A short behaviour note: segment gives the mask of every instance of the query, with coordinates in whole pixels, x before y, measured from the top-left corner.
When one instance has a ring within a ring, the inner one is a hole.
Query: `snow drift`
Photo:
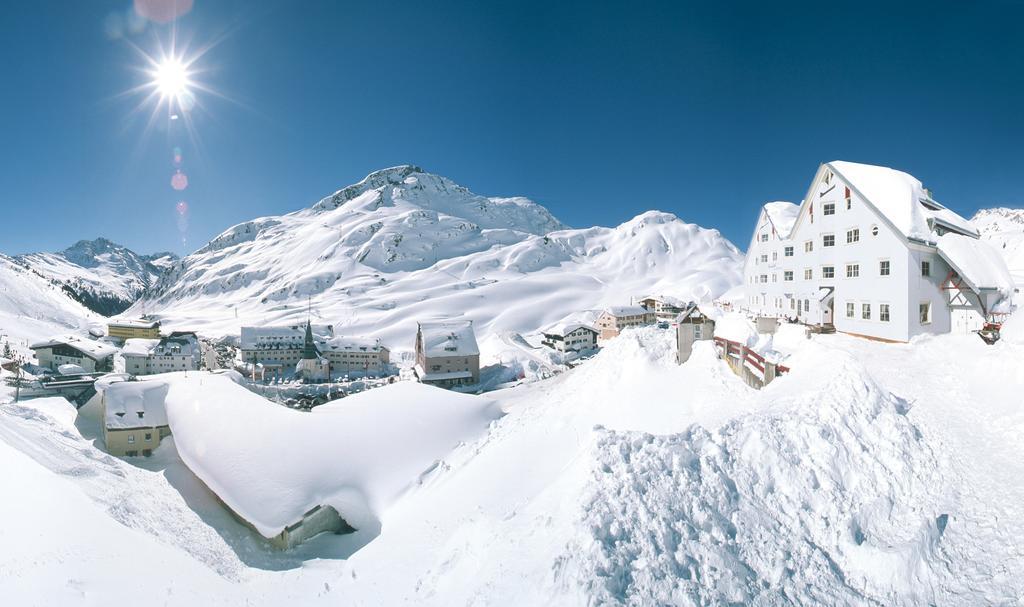
[[[318,505],[332,505],[355,529],[379,528],[383,515],[392,502],[424,473],[459,444],[477,438],[501,412],[494,402],[407,381],[379,388],[324,405],[306,414],[274,404],[236,384],[230,375],[166,375],[170,388],[166,401],[167,417],[179,452],[184,462],[232,509],[269,539],[302,518],[303,514]]]

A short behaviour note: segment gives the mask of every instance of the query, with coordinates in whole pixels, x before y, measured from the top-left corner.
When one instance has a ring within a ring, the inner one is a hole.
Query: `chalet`
[[[69,335],[58,337],[29,346],[35,353],[39,366],[57,371],[61,365],[76,365],[86,372],[107,371],[112,370],[113,358],[117,350],[114,346],[104,343]]]
[[[415,347],[415,355],[416,361],[414,369],[417,379],[421,382],[443,387],[450,387],[475,384],[479,383],[479,350],[471,321],[448,320],[444,321],[418,323]]]
[[[687,306],[688,303],[673,297],[661,295],[662,296],[648,296],[640,298],[637,302],[639,306],[655,313],[656,320],[660,322],[673,322],[677,317]]]
[[[616,306],[607,308],[602,311],[596,322],[600,339],[605,340],[617,337],[624,328],[654,324],[656,316],[654,311],[638,306]]]
[[[691,303],[677,315],[675,322],[677,345],[677,363],[682,364],[688,360],[692,352],[693,342],[713,340],[714,334],[715,322],[711,316],[707,314],[695,303]]]
[[[176,332],[170,336],[159,339],[144,339],[134,338],[126,340],[125,345],[121,352],[125,372],[134,375],[144,375],[180,371],[198,370],[201,362],[201,349],[198,339],[194,333]]]
[[[541,344],[562,353],[590,350],[597,347],[598,331],[594,327],[580,323],[564,323],[547,328],[542,332],[543,339]]]
[[[160,322],[156,320],[150,320],[143,318],[138,319],[111,320],[108,324],[108,328],[107,333],[109,337],[122,340],[132,339],[136,338],[141,339],[158,339],[160,336]]]
[[[164,438],[170,434],[164,403],[169,388],[168,384],[158,381],[117,381],[101,388],[104,425],[104,440],[107,452],[112,455],[129,457],[138,456],[150,456]]]
[[[744,266],[745,307],[755,314],[798,321],[821,331],[838,331],[887,341],[906,342],[916,335],[955,332],[965,333],[978,330],[998,312],[1008,310],[1013,291],[1012,280],[1000,254],[980,239],[977,230],[965,219],[933,199],[930,191],[911,175],[888,168],[840,161],[821,164],[802,203],[770,202],[761,209]]]

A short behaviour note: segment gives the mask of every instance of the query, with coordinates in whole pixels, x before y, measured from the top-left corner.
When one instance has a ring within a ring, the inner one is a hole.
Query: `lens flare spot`
[[[188,13],[193,8],[193,0],[134,0],[133,4],[136,13],[140,16],[158,23],[168,23]]]
[[[171,187],[177,191],[185,190],[188,186],[188,179],[185,173],[179,170],[174,173],[171,179]]]
[[[176,212],[182,216],[187,214],[189,208],[187,202],[183,201],[179,201],[176,205]]]

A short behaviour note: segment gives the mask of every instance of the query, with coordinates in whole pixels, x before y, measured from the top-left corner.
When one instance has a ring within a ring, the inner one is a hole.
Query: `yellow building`
[[[156,320],[134,319],[122,320],[110,321],[108,324],[108,336],[119,339],[131,339],[135,338],[150,339],[160,339],[160,322]]]

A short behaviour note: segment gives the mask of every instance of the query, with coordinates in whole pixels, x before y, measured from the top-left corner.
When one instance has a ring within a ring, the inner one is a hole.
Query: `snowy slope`
[[[1017,286],[1024,286],[1024,209],[994,208],[980,210],[969,220],[979,230],[982,239],[988,240],[1003,256]]]
[[[23,345],[29,342],[42,340],[60,333],[87,331],[90,327],[100,327],[103,319],[70,297],[61,287],[42,275],[6,256],[0,254],[0,334],[7,335]]]
[[[18,262],[61,285],[72,297],[94,311],[107,316],[120,313],[136,301],[145,289],[154,284],[159,276],[174,261],[173,254],[163,253],[152,256],[142,256],[122,246],[103,238],[90,241],[81,241],[63,251],[55,253],[38,253],[22,255],[15,258]]]
[[[157,474],[105,456],[85,443],[56,406],[0,407],[0,468],[13,483],[40,483],[42,500],[3,500],[0,513],[42,525],[47,514],[75,522],[59,528],[61,542],[39,542],[18,529],[1,530],[6,547],[0,586],[5,597],[25,597],[35,582],[72,579],[46,588],[65,603],[104,602],[123,595],[124,586],[109,578],[109,568],[121,568],[152,585],[162,604],[193,604],[199,592],[206,604],[466,605],[723,604],[947,605],[1017,604],[1024,595],[1019,537],[1024,533],[1024,449],[1024,417],[1016,397],[1024,387],[1024,377],[1016,371],[1024,346],[1002,342],[992,347],[967,336],[938,336],[903,345],[882,344],[839,335],[794,338],[780,333],[775,344],[791,353],[791,372],[760,392],[749,389],[715,358],[709,344],[699,344],[689,362],[675,366],[670,332],[649,329],[627,332],[585,365],[551,380],[489,394],[507,413],[486,435],[448,454],[388,509],[380,535],[343,561],[326,548],[347,540],[328,535],[298,554],[263,551],[226,515],[216,516],[177,462],[152,462],[164,471]],[[106,540],[90,559],[75,558],[95,527]],[[102,521],[104,510],[124,527]],[[64,478],[50,481],[40,466]]]
[[[378,335],[392,348],[411,349],[417,320],[460,315],[473,320],[486,353],[488,340],[503,331],[530,333],[583,310],[624,303],[643,293],[658,292],[685,298],[716,296],[740,282],[741,254],[715,230],[706,230],[665,213],[647,212],[615,228],[567,229],[542,207],[524,198],[487,198],[474,194],[447,179],[407,166],[379,171],[304,210],[282,216],[262,218],[233,227],[175,265],[128,314],[145,311],[165,317],[165,323],[215,334],[237,334],[240,324],[293,322],[305,319],[307,298],[311,299],[315,317],[345,335]]]

